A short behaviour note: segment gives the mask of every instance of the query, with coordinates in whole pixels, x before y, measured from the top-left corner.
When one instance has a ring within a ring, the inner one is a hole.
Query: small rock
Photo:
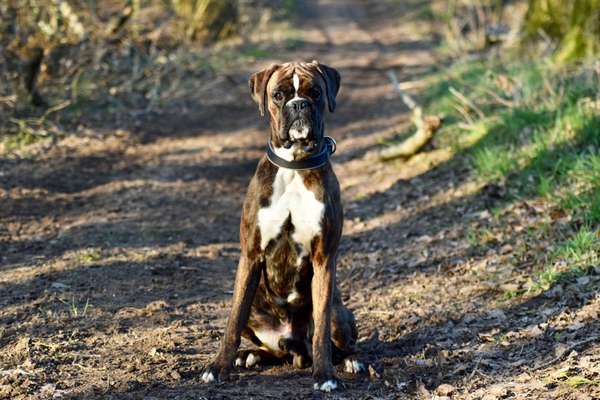
[[[564,292],[564,291],[561,285],[556,285],[550,290],[543,294],[547,298],[561,298]]]
[[[170,375],[173,379],[178,381],[181,380],[181,376],[180,373],[175,370],[173,370]]]
[[[436,394],[440,396],[448,396],[452,395],[455,391],[455,387],[449,384],[440,384],[436,389]]]
[[[468,324],[472,322],[477,320],[478,318],[477,314],[471,313],[467,313],[463,318],[464,323]]]
[[[508,283],[500,285],[500,289],[501,289],[506,292],[516,292],[520,289],[520,285],[519,284],[511,283]]]
[[[494,396],[493,398],[495,399],[502,398],[508,395],[508,389],[504,387],[500,386],[493,386],[488,389],[488,395]]]
[[[70,288],[70,286],[60,282],[53,282],[51,285],[51,289],[55,289],[60,291],[64,291]]]
[[[428,359],[416,359],[414,363],[415,363],[415,365],[419,367],[423,367],[427,368],[432,366],[432,361]]]
[[[381,378],[381,376],[371,364],[369,364],[368,367],[369,376],[373,379],[377,379]]]
[[[576,283],[579,285],[585,285],[589,283],[590,281],[590,277],[588,276],[582,276],[576,279]]]
[[[568,346],[564,344],[560,343],[558,344],[557,344],[554,350],[554,353],[556,357],[562,357],[568,349]]]
[[[494,310],[490,310],[487,315],[489,319],[498,319],[502,320],[506,319],[506,317],[505,313],[501,310],[497,309],[492,309]]]
[[[537,337],[543,334],[545,332],[537,325],[530,325],[523,330],[524,336],[532,338],[533,337]]]
[[[567,328],[569,331],[573,331],[578,330],[586,326],[585,325],[585,324],[581,322],[575,322],[567,327]]]

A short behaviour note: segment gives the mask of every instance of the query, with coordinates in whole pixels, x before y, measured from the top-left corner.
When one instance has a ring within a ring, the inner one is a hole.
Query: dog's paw
[[[250,351],[240,351],[234,363],[234,366],[239,367],[252,368],[260,363],[261,359],[260,355],[256,353],[256,354]]]
[[[208,370],[203,372],[201,378],[204,383],[210,383],[216,381],[215,374],[213,371]]]
[[[358,374],[366,372],[367,369],[363,363],[354,358],[346,358],[344,361],[344,371],[348,373],[354,374]]]
[[[210,383],[227,380],[229,376],[229,369],[227,368],[220,367],[214,364],[210,364],[204,369],[201,376],[201,380],[205,383]]]
[[[314,390],[319,390],[325,392],[330,392],[337,389],[338,387],[338,383],[336,379],[332,378],[321,382],[315,382],[313,386]]]

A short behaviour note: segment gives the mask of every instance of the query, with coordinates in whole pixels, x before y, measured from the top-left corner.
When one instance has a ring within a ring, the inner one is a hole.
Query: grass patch
[[[102,254],[100,250],[96,248],[90,248],[82,251],[76,256],[76,261],[80,264],[88,264],[93,263],[100,260],[102,258]]]
[[[559,68],[546,61],[524,62],[509,59],[498,61],[475,60],[458,63],[439,73],[421,99],[430,114],[444,115],[444,128],[438,132],[438,143],[451,144],[478,181],[506,186],[508,194],[499,202],[509,207],[523,201],[541,203],[541,209],[552,210],[552,216],[543,214],[536,217],[539,223],[533,225],[532,235],[519,234],[518,239],[528,243],[529,255],[537,261],[523,273],[529,274],[528,283],[523,290],[506,291],[503,295],[507,300],[525,293],[538,293],[549,289],[558,283],[575,279],[588,273],[598,266],[600,249],[600,97],[596,88],[600,86],[600,74],[590,66]],[[481,232],[469,231],[465,239],[473,247],[489,243]],[[546,254],[536,253],[537,237],[544,238],[550,245]],[[501,218],[497,218],[490,231],[508,229]],[[555,224],[556,217],[562,220],[561,224]]]
[[[600,386],[600,379],[590,379],[584,376],[578,374],[574,375],[571,374],[572,371],[563,369],[555,372],[550,375],[544,379],[545,383],[563,384],[568,386],[572,388],[578,388],[586,386]]]
[[[89,306],[90,308],[89,299],[86,300],[85,305],[81,306],[77,304],[74,297],[72,297],[70,302],[64,299],[58,298],[59,301],[64,304],[68,307],[69,313],[72,318],[86,317]]]

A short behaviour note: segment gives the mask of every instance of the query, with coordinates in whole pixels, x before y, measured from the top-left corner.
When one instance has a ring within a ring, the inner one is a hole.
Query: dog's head
[[[252,97],[258,104],[261,116],[268,112],[270,119],[272,144],[277,149],[288,159],[301,159],[309,156],[320,149],[324,135],[324,124],[323,117],[326,103],[330,112],[334,111],[336,104],[336,98],[340,85],[340,74],[334,69],[315,61],[308,63],[302,62],[271,65],[266,69],[253,74],[249,80],[249,86]]]

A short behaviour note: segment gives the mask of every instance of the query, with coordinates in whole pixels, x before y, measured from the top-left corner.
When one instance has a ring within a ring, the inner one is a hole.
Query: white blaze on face
[[[293,140],[306,139],[310,129],[306,126],[302,126],[300,129],[296,127],[290,128],[289,133],[291,139]],[[294,97],[288,101],[288,104],[297,101],[301,101],[305,99],[297,94],[300,87],[300,78],[298,74],[294,73],[292,79],[293,86],[295,91]]]
[[[293,84],[295,91],[295,95],[294,99],[296,98],[300,98],[298,96],[298,92],[300,85],[300,81],[299,77],[295,72],[293,75]]]

